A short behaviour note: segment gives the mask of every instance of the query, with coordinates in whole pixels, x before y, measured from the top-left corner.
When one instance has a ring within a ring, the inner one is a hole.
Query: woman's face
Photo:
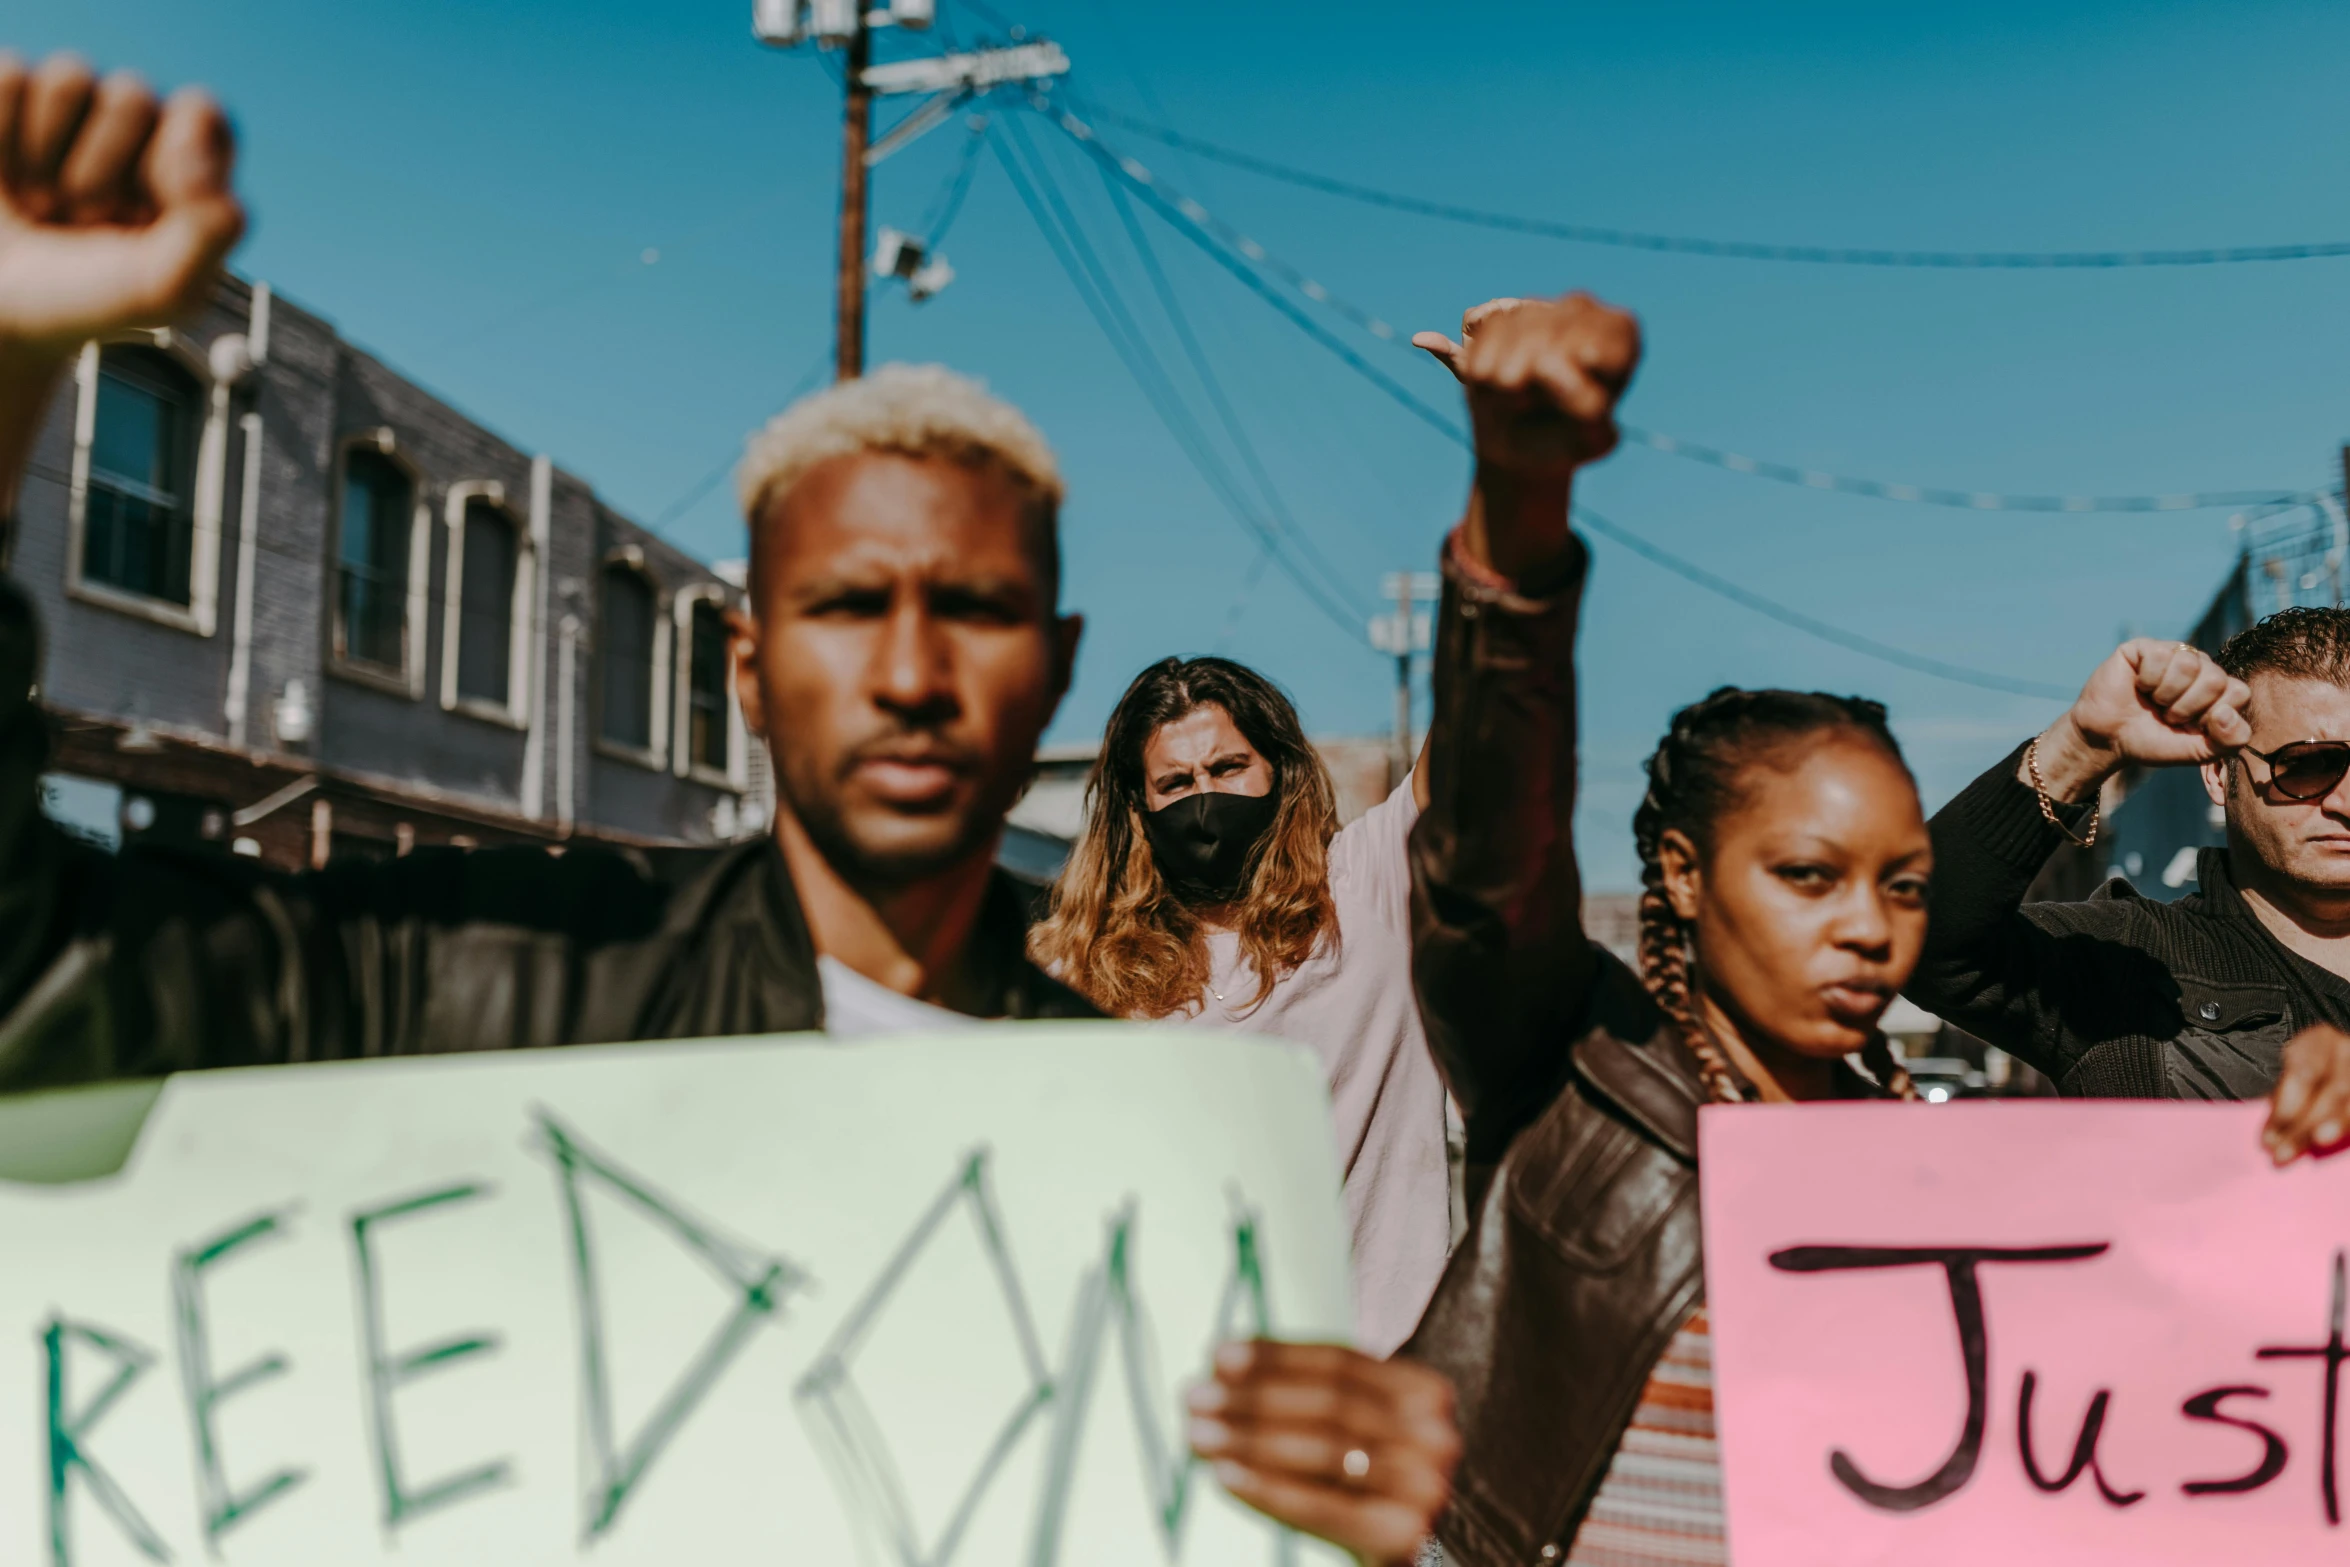
[[[1744,1037],[1811,1058],[1836,1058],[1860,1049],[1917,963],[1925,937],[1931,846],[1914,785],[1899,763],[1866,739],[1844,734],[1790,748],[1751,767],[1742,781],[1745,798],[1714,827],[1713,851],[1701,864],[1677,834],[1668,835],[1667,891],[1683,920],[1693,922],[1695,951],[1707,991],[1733,1018]]]
[[[1275,780],[1271,764],[1249,743],[1223,707],[1209,703],[1162,725],[1148,739],[1142,757],[1147,810],[1153,811],[1195,792],[1220,792],[1254,796],[1270,794]]]

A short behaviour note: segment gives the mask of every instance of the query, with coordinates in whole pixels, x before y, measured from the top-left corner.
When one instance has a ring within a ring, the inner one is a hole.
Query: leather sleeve
[[[29,601],[0,575],[0,1093],[198,1068],[550,1043],[572,1024],[561,992],[570,952],[608,938],[639,935],[655,905],[643,878],[612,854],[574,854],[558,860],[538,850],[421,851],[397,862],[287,874],[238,856],[134,846],[118,855],[75,841],[43,815],[38,787],[47,752],[46,720],[35,700],[39,634]]]
[[[1569,1069],[1567,1051],[1596,984],[1597,954],[1580,925],[1580,882],[1571,834],[1577,782],[1573,647],[1588,556],[1577,540],[1573,567],[1554,595],[1536,600],[1468,580],[1448,548],[1433,675],[1434,715],[1428,744],[1429,802],[1413,831],[1410,846],[1414,978],[1428,1040],[1466,1124],[1471,1167],[1489,1165],[1554,1098]]]
[[[38,628],[31,604],[5,575],[0,575],[0,1018],[5,1018],[49,965],[62,938],[62,903],[68,888],[69,843],[42,815],[39,781],[48,750],[45,722],[34,698],[38,666]]]

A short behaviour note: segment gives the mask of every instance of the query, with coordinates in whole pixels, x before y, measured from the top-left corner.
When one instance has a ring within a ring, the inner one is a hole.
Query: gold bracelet
[[[2076,834],[2057,816],[2052,798],[2043,781],[2037,761],[2037,735],[2027,745],[2024,760],[2043,817],[2072,843],[2083,849],[2091,848],[2096,840],[2101,822],[2101,799],[2091,804],[2085,835]]]

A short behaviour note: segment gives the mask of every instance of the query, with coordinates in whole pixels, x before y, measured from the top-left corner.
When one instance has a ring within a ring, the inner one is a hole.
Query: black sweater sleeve
[[[1919,1006],[2058,1079],[2081,1051],[2066,1027],[2066,993],[2079,976],[2080,954],[2068,951],[2063,937],[2025,915],[2023,899],[2031,883],[2065,837],[2042,813],[2037,796],[2017,776],[2023,749],[2020,745],[1937,812],[1929,826],[1935,855],[1925,953],[1905,993]],[[2076,831],[2086,808],[2058,808]]]

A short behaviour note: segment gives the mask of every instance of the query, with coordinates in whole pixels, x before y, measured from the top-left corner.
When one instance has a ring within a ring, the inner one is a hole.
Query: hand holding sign
[[[1346,1546],[1371,1567],[1411,1563],[1450,1500],[1452,1475],[1461,1455],[1451,1384],[1440,1374],[1407,1359],[1376,1360],[1344,1346],[1264,1342],[1227,1344],[1216,1353],[1214,1378],[1190,1391],[1193,1451],[1215,1463],[1217,1476],[1234,1496],[1286,1524]]]
[[[2350,1137],[2350,1033],[2321,1023],[2298,1033],[2284,1048],[2281,1073],[2270,1097],[2271,1115],[2262,1133],[2263,1146],[2280,1166],[2303,1154],[2324,1155],[2338,1150]]]

